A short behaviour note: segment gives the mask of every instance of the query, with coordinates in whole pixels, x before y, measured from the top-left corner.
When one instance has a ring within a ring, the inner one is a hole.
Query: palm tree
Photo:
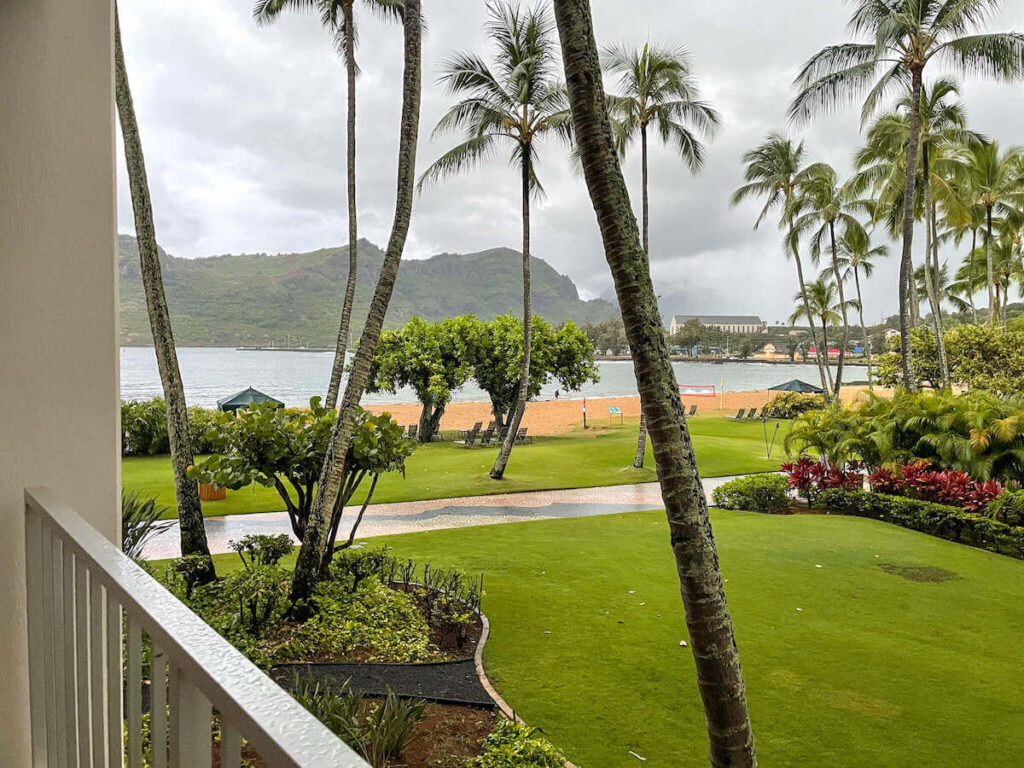
[[[993,211],[1011,212],[1014,206],[1024,204],[1024,151],[1015,147],[1002,152],[997,141],[973,144],[969,149],[968,166],[966,172],[970,180],[970,187],[978,196],[977,200],[985,209],[985,251],[989,304],[989,323],[995,325],[1000,319],[999,305],[996,294],[995,270],[992,251],[993,241]]]
[[[662,141],[673,147],[693,174],[700,172],[704,162],[703,141],[711,137],[719,123],[719,116],[711,106],[699,99],[699,90],[693,75],[688,53],[683,47],[667,48],[646,43],[640,48],[632,48],[622,45],[608,47],[604,52],[605,67],[609,73],[619,77],[619,95],[607,97],[612,116],[619,122],[622,153],[639,135],[641,148],[642,241],[645,254],[649,255],[648,127],[655,129]],[[643,468],[646,450],[646,422],[641,418],[634,468]]]
[[[830,248],[831,266],[842,312],[842,335],[834,383],[834,394],[838,397],[841,389],[846,350],[848,345],[849,327],[844,285],[840,269],[837,236],[837,225],[844,231],[861,228],[861,222],[852,214],[855,209],[865,207],[857,198],[853,188],[847,184],[840,184],[835,170],[827,163],[815,163],[803,170],[796,181],[801,192],[793,201],[794,228],[797,236],[810,233],[810,253],[815,264],[819,262],[823,247]]]
[[[537,145],[545,136],[554,135],[567,142],[571,139],[571,123],[564,87],[555,77],[558,52],[552,38],[553,26],[549,13],[540,6],[523,11],[517,3],[489,2],[486,30],[498,51],[494,73],[482,59],[472,53],[456,53],[444,61],[441,81],[450,93],[464,97],[439,120],[434,132],[462,131],[466,139],[435,161],[421,176],[420,186],[466,171],[491,156],[501,141],[510,144],[512,162],[520,169],[522,209],[523,315],[524,319],[523,362],[516,407],[510,415],[506,436],[490,473],[493,480],[502,478],[514,444],[529,395],[532,325],[530,261],[530,198],[543,192],[536,174]]]
[[[888,245],[872,245],[871,238],[866,229],[862,227],[853,227],[845,230],[839,240],[839,248],[841,253],[840,264],[846,268],[843,278],[852,275],[856,290],[856,297],[862,334],[862,342],[867,360],[869,387],[873,389],[873,381],[871,359],[872,351],[864,317],[862,292],[860,276],[871,277],[873,272],[875,259],[888,257]]]
[[[179,368],[163,283],[144,156],[122,49],[118,15],[115,4],[115,97],[122,133],[133,208],[142,279],[146,297],[146,302],[167,412],[167,426],[177,502],[182,555],[200,557],[197,579],[203,583],[213,580],[216,576],[208,545],[197,483],[187,477],[187,470],[194,462],[184,390]]]
[[[1024,73],[1024,35],[1015,32],[990,34],[977,32],[1002,4],[1001,0],[857,0],[848,28],[854,36],[865,40],[830,46],[813,55],[804,65],[796,81],[800,91],[790,107],[791,119],[807,119],[817,111],[836,107],[867,90],[861,113],[863,125],[889,95],[909,89],[911,94],[909,131],[902,218],[902,249],[900,269],[901,368],[904,385],[912,391],[915,387],[910,339],[909,289],[912,282],[912,246],[920,130],[920,109],[924,70],[934,60],[966,73],[976,73],[1009,81],[1018,80]]]
[[[358,240],[356,184],[356,79],[358,71],[355,55],[357,37],[354,16],[354,0],[256,0],[252,14],[259,25],[273,23],[286,10],[318,13],[322,25],[330,34],[337,52],[344,57],[347,77],[347,191],[348,213],[348,275],[330,380],[324,407],[333,410],[336,406],[345,364],[351,319],[358,274],[357,244]],[[365,0],[370,9],[388,18],[397,19],[401,14],[402,0]]]
[[[758,196],[765,198],[765,203],[754,225],[755,231],[769,213],[776,208],[781,209],[779,227],[785,229],[784,252],[794,257],[801,296],[807,293],[799,247],[799,243],[794,226],[794,200],[798,192],[797,181],[804,169],[804,145],[802,141],[795,145],[791,139],[778,133],[771,133],[758,145],[744,155],[746,183],[735,191],[731,198],[731,205],[736,206],[749,197]],[[830,398],[830,379],[827,370],[827,355],[823,359],[813,323],[811,333],[817,363],[826,400]]]
[[[756,765],[753,734],[749,717],[742,673],[706,503],[668,349],[649,266],[618,159],[602,83],[600,58],[594,36],[589,0],[553,0],[579,154],[614,282],[631,351],[643,410],[650,433],[665,507],[710,743],[710,765],[740,768]]]
[[[333,553],[328,546],[330,531],[337,529],[336,520],[343,512],[341,483],[347,475],[346,464],[359,403],[368,381],[373,359],[395,283],[410,225],[416,180],[415,173],[421,94],[421,29],[420,0],[403,0],[404,63],[395,213],[391,233],[378,280],[363,329],[317,486],[317,496],[312,508],[296,562],[290,599],[296,616],[301,619],[311,610],[310,601],[317,583],[324,575]]]
[[[828,327],[843,324],[847,309],[860,309],[859,302],[854,300],[844,301],[840,299],[837,284],[831,275],[824,275],[807,285],[806,298],[806,307],[800,292],[794,296],[796,306],[789,320],[790,324],[795,324],[805,318],[809,324],[820,323],[823,341],[827,355],[828,345]]]

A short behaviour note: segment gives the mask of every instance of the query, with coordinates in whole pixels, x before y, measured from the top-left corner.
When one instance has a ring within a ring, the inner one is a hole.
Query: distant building
[[[758,351],[753,355],[754,359],[778,361],[787,361],[791,359],[791,347],[781,344],[767,343]],[[804,356],[798,351],[794,351],[794,358],[802,360]]]
[[[747,334],[762,334],[767,332],[767,323],[757,316],[705,315],[675,315],[672,320],[670,327],[670,333],[674,334],[680,331],[687,322],[695,320],[702,326],[714,327],[726,333]]]
[[[884,334],[885,341],[887,341],[893,338],[897,338],[901,336],[901,332],[896,329],[887,329]]]

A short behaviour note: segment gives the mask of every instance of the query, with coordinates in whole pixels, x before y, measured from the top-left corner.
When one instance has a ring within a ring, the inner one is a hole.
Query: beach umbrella
[[[222,411],[236,413],[240,409],[244,409],[249,406],[258,403],[263,403],[268,402],[273,403],[279,408],[284,406],[284,403],[257,390],[249,386],[248,388],[229,397],[224,398],[217,401],[218,409]]]
[[[769,388],[769,391],[784,392],[794,392],[804,394],[822,394],[823,390],[819,387],[798,379],[794,379],[779,385],[774,386]]]

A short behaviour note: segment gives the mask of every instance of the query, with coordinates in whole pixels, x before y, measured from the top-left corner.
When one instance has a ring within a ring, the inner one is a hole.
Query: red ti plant
[[[821,472],[821,466],[819,462],[815,462],[806,457],[801,457],[795,462],[783,464],[781,469],[788,474],[788,482],[790,487],[797,491],[800,496],[806,499],[809,509],[816,489],[817,480]]]

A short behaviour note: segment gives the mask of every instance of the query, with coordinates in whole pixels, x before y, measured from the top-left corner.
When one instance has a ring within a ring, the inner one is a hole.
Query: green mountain
[[[183,345],[226,346],[285,344],[288,337],[292,345],[334,346],[348,268],[347,247],[292,254],[244,254],[184,260],[160,251],[162,271],[176,342]],[[468,313],[487,319],[511,310],[521,315],[521,254],[501,247],[473,254],[443,254],[424,260],[403,260],[386,321],[387,327],[399,327],[415,314],[431,320]],[[557,324],[569,319],[579,323],[604,320],[615,312],[615,306],[603,300],[581,301],[574,283],[541,259],[532,258],[532,295],[534,312]],[[149,345],[151,340],[135,238],[122,234],[119,239],[120,308],[121,344]],[[362,326],[383,260],[383,252],[369,241],[359,240],[359,274],[353,320],[353,338]]]

